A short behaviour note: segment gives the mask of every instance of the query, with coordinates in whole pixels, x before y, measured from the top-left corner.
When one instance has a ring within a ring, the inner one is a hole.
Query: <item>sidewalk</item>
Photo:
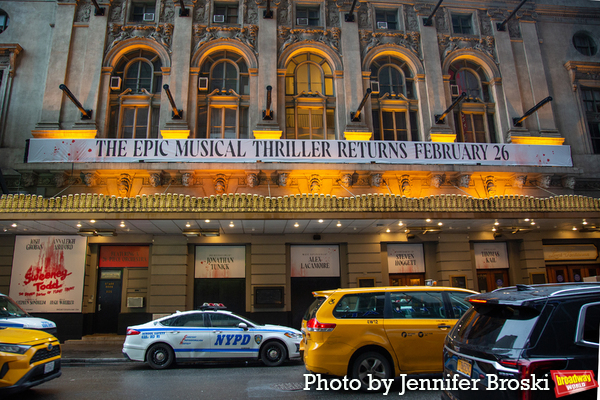
[[[68,340],[61,344],[62,350],[62,365],[68,365],[94,363],[110,363],[125,362],[129,361],[122,355],[122,349],[125,336],[113,335],[91,335],[83,337],[81,340]]]

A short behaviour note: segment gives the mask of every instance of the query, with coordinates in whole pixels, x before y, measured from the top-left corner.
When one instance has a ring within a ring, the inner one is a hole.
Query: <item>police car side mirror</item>
[[[242,322],[243,323],[239,323],[238,326],[240,328],[244,330],[248,330],[248,328],[247,324]]]

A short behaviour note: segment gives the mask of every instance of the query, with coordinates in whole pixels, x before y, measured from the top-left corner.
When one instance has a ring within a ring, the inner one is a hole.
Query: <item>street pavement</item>
[[[122,351],[125,336],[117,335],[92,335],[83,337],[81,340],[68,340],[61,344],[62,350],[62,365],[101,363],[110,363],[127,362],[127,359],[123,356]]]

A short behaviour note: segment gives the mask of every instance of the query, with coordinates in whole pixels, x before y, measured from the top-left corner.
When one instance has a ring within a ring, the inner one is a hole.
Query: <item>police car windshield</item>
[[[13,301],[9,297],[5,296],[0,296],[0,317],[5,317],[3,318],[10,317],[14,318],[23,317],[27,317],[30,315],[22,309]]]

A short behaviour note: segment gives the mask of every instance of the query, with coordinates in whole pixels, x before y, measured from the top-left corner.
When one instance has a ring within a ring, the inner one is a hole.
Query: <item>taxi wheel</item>
[[[175,356],[173,350],[168,344],[158,343],[153,345],[148,349],[146,357],[147,361],[149,365],[152,369],[166,369],[173,365],[175,360]]]
[[[275,341],[265,343],[261,349],[261,358],[264,364],[272,367],[281,365],[286,360],[287,356],[287,352],[285,346],[279,342]]]
[[[361,389],[366,390],[370,385],[371,380],[375,380],[388,379],[392,378],[392,374],[390,364],[384,355],[376,352],[367,352],[357,357],[352,367],[352,378],[360,380],[361,384]]]

